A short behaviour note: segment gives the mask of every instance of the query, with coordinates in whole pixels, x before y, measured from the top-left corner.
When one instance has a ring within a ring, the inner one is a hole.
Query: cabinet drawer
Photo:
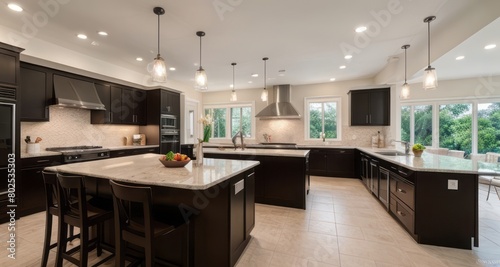
[[[49,166],[59,165],[62,164],[62,155],[57,156],[38,157],[26,158],[21,159],[21,164],[22,168],[42,167]]]
[[[414,212],[407,206],[397,198],[392,195],[391,194],[390,205],[390,209],[391,213],[395,215],[398,219],[407,229],[411,234],[414,234]]]
[[[327,153],[330,154],[347,155],[349,155],[354,154],[354,150],[352,149],[330,149],[332,150],[328,150]]]
[[[413,210],[414,210],[414,186],[404,181],[394,177],[394,175],[392,175],[390,181],[390,189],[391,193],[402,201],[409,207]]]

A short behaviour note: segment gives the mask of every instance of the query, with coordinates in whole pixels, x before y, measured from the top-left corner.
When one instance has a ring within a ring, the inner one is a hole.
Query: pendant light
[[[200,54],[199,69],[196,71],[195,76],[195,87],[200,90],[206,90],[207,88],[207,76],[205,71],[202,66],[202,37],[205,36],[205,32],[201,31],[197,31],[196,34],[200,39]]]
[[[237,101],[237,95],[235,91],[235,65],[237,65],[237,63],[231,63],[231,64],[233,67],[233,77],[232,90],[230,98],[230,101],[235,102],[233,101]]]
[[[426,90],[432,90],[437,88],[438,84],[437,77],[435,69],[430,66],[430,22],[435,20],[437,18],[434,16],[429,16],[424,19],[424,22],[428,24],[428,67],[423,71],[425,71],[424,75],[423,88]]]
[[[156,7],[152,10],[158,17],[158,49],[157,56],[158,57],[154,58],[153,62],[149,63],[147,69],[151,76],[153,81],[160,82],[166,82],[167,78],[167,75],[166,64],[164,60],[160,55],[160,16],[164,14],[165,14],[165,10],[161,7]]]
[[[264,61],[264,86],[263,90],[261,94],[261,100],[264,101],[268,101],[268,92],[266,88],[266,62],[269,58],[268,57],[264,57],[262,60]]]
[[[404,65],[405,63],[404,79],[404,83],[401,90],[400,97],[402,99],[408,99],[410,95],[410,88],[407,82],[407,50],[410,46],[408,43],[407,45],[403,45],[401,48],[405,50],[405,58]]]

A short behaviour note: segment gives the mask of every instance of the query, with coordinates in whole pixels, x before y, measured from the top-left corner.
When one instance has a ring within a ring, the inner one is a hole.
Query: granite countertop
[[[155,154],[149,153],[147,154],[124,157],[99,160],[55,166],[44,168],[47,170],[100,178],[110,179],[118,181],[149,185],[153,185],[180,188],[194,190],[203,190],[220,183],[236,175],[252,168],[260,164],[258,161],[248,161],[205,158],[203,166],[193,166],[193,160],[185,166],[180,168],[167,168],[163,166],[159,160],[161,154]]]
[[[262,149],[246,148],[242,151],[240,147],[236,150],[233,148],[203,148],[204,153],[223,154],[227,154],[250,155],[269,156],[292,157],[306,157],[310,150],[305,150],[283,149]]]
[[[415,157],[411,151],[409,155],[390,156],[378,154],[377,152],[396,151],[395,149],[383,148],[375,148],[359,147],[356,149],[389,162],[394,163],[415,171],[428,172],[464,173],[486,175],[500,175],[500,164],[494,163],[488,163],[480,161],[460,158],[449,156],[433,154],[424,152],[421,157]],[[399,152],[404,154],[403,150]]]

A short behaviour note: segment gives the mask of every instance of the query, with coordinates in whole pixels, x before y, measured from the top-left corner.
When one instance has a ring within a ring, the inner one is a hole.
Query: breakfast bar
[[[49,167],[44,170],[69,174],[85,176],[85,185],[89,193],[103,197],[111,197],[109,179],[126,184],[147,185],[152,187],[154,203],[178,208],[185,218],[191,221],[193,236],[193,254],[194,266],[234,266],[250,239],[250,235],[255,223],[255,175],[254,168],[259,165],[259,161],[216,159],[204,159],[203,166],[194,166],[192,161],[182,168],[166,168],[158,161],[160,154],[147,154],[108,159]],[[178,244],[165,240],[165,244],[156,245],[157,254],[172,262],[178,261]],[[107,231],[106,240],[113,244],[112,231]]]

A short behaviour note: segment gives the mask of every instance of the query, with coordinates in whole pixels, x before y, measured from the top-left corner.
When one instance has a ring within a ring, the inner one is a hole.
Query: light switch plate
[[[453,180],[449,179],[448,182],[448,190],[458,190],[458,180]]]

